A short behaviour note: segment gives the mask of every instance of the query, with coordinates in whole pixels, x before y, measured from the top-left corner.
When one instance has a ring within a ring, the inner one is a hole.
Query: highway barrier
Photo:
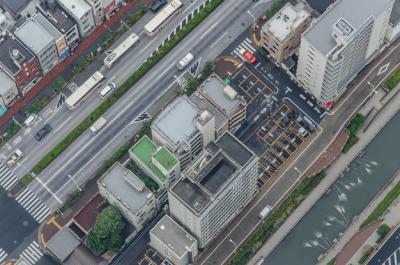
[[[159,49],[149,57],[147,61],[140,66],[128,79],[117,88],[113,94],[109,97],[100,105],[80,124],[74,129],[57,145],[34,166],[31,173],[23,177],[22,183],[26,185],[31,181],[33,177],[39,174],[54,160],[70,145],[102,115],[115,103],[153,67],[163,58],[181,41],[195,28],[213,11],[224,1],[222,0],[210,0],[200,12],[196,15]]]

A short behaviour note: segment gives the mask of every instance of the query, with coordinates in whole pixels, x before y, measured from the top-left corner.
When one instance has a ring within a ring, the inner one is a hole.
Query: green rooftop
[[[156,176],[157,176],[160,182],[164,182],[166,179],[166,177],[156,165],[152,161],[153,154],[156,161],[160,164],[167,170],[172,169],[178,162],[177,160],[166,148],[162,147],[157,150],[158,147],[146,136],[144,136],[128,151],[132,154],[146,166],[148,170],[152,172]]]

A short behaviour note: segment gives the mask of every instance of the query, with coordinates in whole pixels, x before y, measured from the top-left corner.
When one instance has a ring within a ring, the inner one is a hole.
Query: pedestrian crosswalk
[[[5,261],[8,255],[4,250],[0,248],[0,264]]]
[[[50,213],[51,212],[49,208],[32,192],[27,188],[24,190],[16,197],[16,201],[34,218],[37,222],[42,223]]]
[[[41,257],[43,256],[43,252],[40,249],[39,244],[35,241],[34,241],[22,252],[23,253],[19,256],[24,259],[28,264],[33,265],[37,262],[38,262]]]
[[[7,192],[18,180],[17,176],[7,167],[7,166],[0,162],[0,186],[4,188]]]
[[[240,52],[241,49],[244,49],[249,51],[253,53],[257,52],[256,51],[256,47],[255,49],[253,45],[252,46],[251,40],[249,38],[245,38],[235,49],[235,50],[232,51],[231,55],[233,55],[235,54],[241,58],[242,58],[242,56]]]

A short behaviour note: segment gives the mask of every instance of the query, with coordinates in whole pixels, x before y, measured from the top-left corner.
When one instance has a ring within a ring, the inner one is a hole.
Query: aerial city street
[[[356,265],[400,265],[400,169],[398,133],[400,129],[400,0],[0,0],[0,265],[98,265],[102,264],[125,265]]]

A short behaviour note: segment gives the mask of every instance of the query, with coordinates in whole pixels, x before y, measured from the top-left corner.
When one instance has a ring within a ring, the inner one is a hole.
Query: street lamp
[[[294,167],[294,171],[295,169],[299,174],[303,173],[296,167]]]
[[[230,240],[228,241],[234,245],[234,251],[236,251],[237,247],[237,245],[232,239],[228,239]]]

